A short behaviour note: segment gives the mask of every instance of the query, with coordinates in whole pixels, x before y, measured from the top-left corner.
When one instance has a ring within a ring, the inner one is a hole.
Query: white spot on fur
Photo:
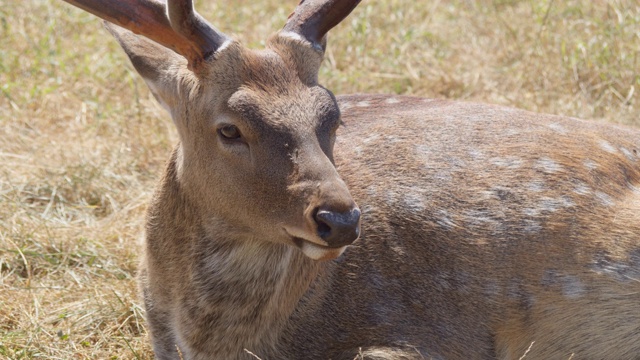
[[[510,279],[508,285],[507,283],[506,293],[509,298],[514,299],[521,299],[524,295],[524,293],[522,287],[522,280],[516,277],[515,277],[511,279]]]
[[[367,101],[361,101],[355,104],[357,105],[355,106],[360,107],[366,107],[370,106],[370,103]]]
[[[585,291],[584,285],[581,282],[578,277],[570,275],[565,275],[561,277],[562,291],[564,296],[570,299],[576,299],[582,297]]]
[[[470,222],[474,224],[480,224],[494,221],[489,212],[485,210],[470,210],[466,211],[465,216],[470,219]]]
[[[400,100],[394,97],[390,97],[385,100],[385,103],[390,104],[395,104],[400,102]]]
[[[582,182],[577,182],[574,189],[573,192],[579,195],[587,195],[591,194],[592,191],[590,187],[586,184]]]
[[[425,190],[416,186],[405,186],[407,187],[390,188],[386,187],[382,189],[388,189],[385,193],[381,194],[383,198],[381,199],[386,203],[392,205],[393,207],[405,209],[406,211],[419,213],[422,212],[426,209],[425,200]]]
[[[605,193],[600,191],[596,191],[595,194],[596,199],[603,205],[608,207],[614,205],[614,201],[612,197],[609,195]]]
[[[494,191],[490,190],[483,190],[478,192],[478,198],[487,199],[494,199],[496,194]]]
[[[559,199],[558,197],[559,204],[563,207],[567,208],[568,207],[572,207],[576,205],[572,198],[568,196],[564,195],[562,195]]]
[[[614,154],[618,152],[616,148],[607,141],[602,139],[599,143],[600,147],[607,152]]]
[[[415,146],[415,150],[418,155],[423,156],[431,152],[431,148],[428,146],[424,144],[418,144]]]
[[[469,155],[475,160],[480,160],[485,158],[485,155],[481,150],[477,149],[472,149],[468,151]]]
[[[552,269],[545,270],[545,271],[540,283],[545,287],[552,288],[559,286],[564,296],[570,299],[577,299],[583,296],[585,292],[585,288],[583,284],[577,276],[564,274]]]
[[[351,102],[347,101],[340,103],[340,108],[343,112],[344,111],[353,107],[353,104]]]
[[[542,227],[539,222],[530,219],[526,219],[525,221],[524,219],[524,231],[528,233],[536,233],[542,230]]]
[[[534,180],[527,184],[527,187],[529,191],[534,192],[541,192],[545,190],[544,182],[540,180]]]
[[[438,181],[442,183],[447,183],[452,181],[452,175],[450,170],[446,169],[442,169],[433,174],[433,179]]]
[[[498,284],[496,280],[489,280],[484,286],[484,292],[485,296],[490,297],[495,297],[501,294],[501,288],[499,284]]]
[[[590,266],[592,270],[599,274],[604,274],[612,277],[619,281],[627,282],[628,281],[640,282],[640,269],[637,262],[632,260],[632,262],[628,264],[617,262],[604,258],[594,259],[594,263]]]
[[[511,136],[515,136],[521,134],[521,129],[512,127],[511,128],[507,128],[504,130],[503,131],[504,136],[510,137]],[[486,119],[486,117],[484,116],[478,116],[477,119],[481,121]]]
[[[630,160],[635,161],[636,159],[636,158],[632,152],[627,149],[623,147],[620,147],[620,151]]]
[[[494,157],[489,160],[491,163],[499,167],[501,167],[509,169],[515,169],[521,167],[523,163],[523,160],[519,158],[510,156],[511,157]]]
[[[565,128],[561,125],[557,123],[552,123],[547,126],[556,132],[565,135],[568,133],[567,129]]]
[[[389,143],[397,143],[401,141],[401,138],[397,136],[393,135],[387,135],[385,140]]]
[[[556,173],[562,170],[562,166],[552,159],[548,158],[545,157],[538,160],[535,164],[536,168],[546,173],[547,173],[551,174]]]
[[[449,157],[447,160],[449,166],[460,169],[461,168],[467,168],[467,164],[465,160],[455,157]]]
[[[451,219],[447,211],[443,209],[439,210],[438,209],[436,223],[445,229],[448,230],[452,229],[455,225],[453,221]]]
[[[373,142],[379,139],[380,137],[380,135],[378,134],[374,134],[372,135],[367,137],[362,140],[362,143],[366,143]]]
[[[443,270],[437,273],[434,278],[436,285],[442,289],[451,290],[455,290],[461,292],[468,292],[469,284],[471,280],[471,276],[467,273],[463,272],[455,272]]]
[[[583,164],[586,168],[590,170],[595,170],[597,167],[598,169],[598,164],[592,160],[590,159],[585,159],[583,162]]]
[[[407,210],[412,212],[419,213],[423,212],[426,208],[426,207],[423,201],[423,197],[417,193],[411,192],[405,192],[403,199],[403,204]]]
[[[544,197],[540,200],[539,207],[541,211],[553,212],[557,211],[562,208],[570,207],[575,205],[572,200],[567,197],[554,198]]]
[[[395,206],[397,202],[397,193],[396,193],[392,190],[388,190],[384,195],[384,201],[388,204]]]
[[[463,215],[469,225],[479,227],[486,227],[492,229],[497,229],[500,224],[498,220],[493,215],[490,211],[486,210],[466,210]]]

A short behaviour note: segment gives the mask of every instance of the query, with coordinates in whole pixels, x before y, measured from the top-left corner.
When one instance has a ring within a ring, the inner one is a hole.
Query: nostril
[[[323,239],[330,237],[331,233],[331,227],[323,221],[317,218],[316,217],[316,221],[318,225],[317,232],[318,230],[318,235]]]
[[[318,236],[324,240],[332,246],[341,246],[349,244],[358,238],[359,232],[360,211],[357,207],[345,213],[340,213],[327,210],[317,209],[314,215],[314,219],[317,225]]]
[[[318,236],[324,240],[325,240],[331,236],[331,228],[330,223],[331,213],[328,211],[320,210],[316,210],[314,215],[314,219],[317,225]]]

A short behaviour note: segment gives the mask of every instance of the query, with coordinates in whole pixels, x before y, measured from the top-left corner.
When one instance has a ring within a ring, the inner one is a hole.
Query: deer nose
[[[314,216],[314,219],[317,225],[318,236],[325,241],[331,247],[340,247],[352,244],[359,236],[360,232],[360,216],[362,212],[356,207],[346,212],[337,212],[324,209],[318,209]]]

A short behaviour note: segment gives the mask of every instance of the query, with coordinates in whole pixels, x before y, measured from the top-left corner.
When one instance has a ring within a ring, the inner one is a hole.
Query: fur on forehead
[[[310,87],[291,92],[284,90],[280,92],[272,92],[262,86],[257,86],[253,83],[243,86],[229,98],[227,105],[230,109],[245,119],[257,123],[265,122],[277,126],[285,126],[293,124],[307,125],[319,121],[327,117],[334,117],[339,116],[339,110],[331,93],[319,86]]]
[[[258,50],[245,48],[237,41],[232,42],[207,61],[208,65],[195,75],[200,85],[213,84],[219,90],[235,91],[238,87],[243,86],[284,95],[299,91],[305,87],[317,86],[317,74],[322,55],[306,44],[289,38],[281,38],[276,35],[269,40],[267,48]]]
[[[305,86],[299,77],[297,70],[290,57],[286,56],[269,49],[263,50],[249,50],[245,52],[241,77],[241,82],[243,87],[266,92],[274,95],[287,96],[294,94],[299,91],[303,90]]]
[[[300,36],[291,32],[281,31],[270,37],[267,43],[267,47],[277,53],[283,58],[287,59],[291,67],[296,69],[298,76],[302,82],[308,85],[313,85],[317,84],[318,74],[324,53],[323,49],[315,46]]]
[[[301,58],[316,58],[321,60],[322,54],[308,44],[294,38],[282,37],[277,34],[268,43],[267,49],[261,50],[251,50],[245,49],[242,56],[242,67],[240,73],[240,85],[227,102],[229,109],[237,113],[246,119],[278,125],[313,122],[328,116],[339,116],[339,111],[332,94],[316,83],[319,61],[310,60],[301,62]],[[313,76],[308,75],[312,72]]]
[[[208,65],[203,67],[193,75],[198,79],[198,87],[211,83],[216,84],[218,91],[224,89],[228,91],[238,86],[250,84],[271,91],[294,91],[299,89],[291,86],[297,81],[304,86],[317,86],[318,73],[324,54],[322,49],[314,46],[299,36],[293,36],[291,32],[281,31],[268,38],[266,49],[260,50],[248,49],[237,41],[230,41],[207,60]]]

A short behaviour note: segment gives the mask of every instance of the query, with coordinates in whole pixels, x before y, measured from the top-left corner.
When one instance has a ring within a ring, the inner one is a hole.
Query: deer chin
[[[335,247],[331,247],[321,240],[313,240],[307,239],[303,231],[296,231],[292,229],[285,228],[285,232],[290,236],[294,244],[302,251],[304,255],[314,260],[321,261],[333,260],[339,257],[346,250],[347,246]]]
[[[331,260],[338,258],[346,250],[347,246],[344,246],[335,248],[319,245],[310,241],[300,238],[294,236],[293,240],[296,245],[300,248],[304,255],[314,260],[320,261],[324,261]]]

